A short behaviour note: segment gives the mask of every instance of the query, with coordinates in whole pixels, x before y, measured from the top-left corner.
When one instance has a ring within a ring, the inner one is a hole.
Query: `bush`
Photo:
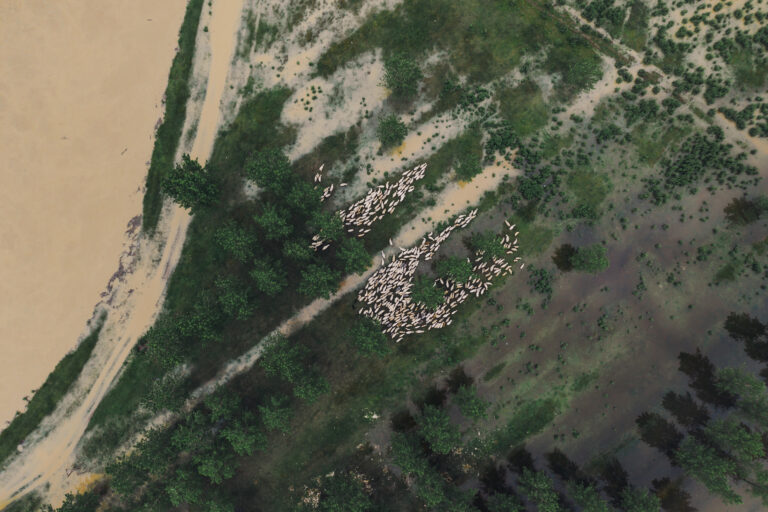
[[[446,279],[450,279],[459,283],[466,283],[473,275],[472,265],[468,259],[454,256],[446,258],[436,261],[436,271],[439,276]]]
[[[377,130],[377,134],[383,148],[391,147],[400,145],[404,140],[407,130],[406,126],[393,113],[380,120]]]
[[[571,258],[571,264],[574,270],[593,273],[598,273],[607,269],[609,265],[609,261],[607,257],[607,249],[598,243],[593,245],[578,248],[575,253]]]
[[[413,301],[421,304],[430,309],[435,309],[445,302],[443,290],[437,287],[434,281],[424,276],[420,276],[415,281],[412,290],[411,297]]]

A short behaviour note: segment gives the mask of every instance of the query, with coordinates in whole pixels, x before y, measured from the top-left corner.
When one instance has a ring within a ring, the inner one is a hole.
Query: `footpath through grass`
[[[0,433],[0,464],[4,463],[8,457],[15,453],[17,446],[38,427],[43,418],[52,413],[59,402],[79,376],[85,364],[88,360],[98,339],[106,314],[103,314],[93,332],[80,343],[76,350],[68,354],[60,361],[41,387],[29,402],[26,411],[16,416],[8,427]]]
[[[146,182],[146,190],[143,201],[143,230],[152,233],[157,225],[162,208],[163,196],[161,189],[162,178],[172,167],[186,117],[186,106],[190,93],[189,82],[195,50],[195,40],[203,4],[203,0],[189,0],[178,40],[178,51],[173,60],[165,94],[165,114],[157,132]]]

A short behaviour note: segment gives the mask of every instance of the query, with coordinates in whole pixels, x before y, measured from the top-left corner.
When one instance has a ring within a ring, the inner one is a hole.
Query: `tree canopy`
[[[189,209],[194,213],[201,207],[213,204],[218,197],[218,187],[210,170],[203,166],[196,160],[191,159],[188,154],[183,154],[181,163],[176,165],[165,177],[162,186],[163,192],[169,196],[182,207]]]

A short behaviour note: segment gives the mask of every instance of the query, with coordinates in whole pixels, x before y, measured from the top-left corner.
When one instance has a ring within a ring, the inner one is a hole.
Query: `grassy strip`
[[[178,146],[186,116],[186,104],[190,94],[189,81],[195,49],[195,40],[203,4],[203,0],[189,0],[178,40],[179,50],[173,59],[165,95],[165,112],[163,120],[157,131],[156,138],[146,182],[146,190],[143,201],[143,230],[152,233],[157,225],[162,208],[163,196],[161,190],[162,177],[173,166],[175,154]]]
[[[77,379],[89,358],[98,339],[105,315],[102,315],[92,333],[80,343],[76,350],[66,355],[57,365],[40,388],[29,402],[25,412],[17,415],[8,427],[0,433],[0,461],[4,461],[15,452],[18,445],[39,425],[43,418],[52,413],[58,403]]]

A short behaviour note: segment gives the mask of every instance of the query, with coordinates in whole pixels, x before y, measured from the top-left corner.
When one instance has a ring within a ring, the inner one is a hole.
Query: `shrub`
[[[607,269],[609,265],[609,261],[607,257],[607,249],[599,243],[593,245],[578,248],[575,253],[571,258],[571,264],[574,270],[593,273],[598,273]]]
[[[400,121],[396,115],[390,114],[380,120],[377,130],[378,137],[383,147],[391,147],[400,145],[404,140],[407,130],[405,124]]]

